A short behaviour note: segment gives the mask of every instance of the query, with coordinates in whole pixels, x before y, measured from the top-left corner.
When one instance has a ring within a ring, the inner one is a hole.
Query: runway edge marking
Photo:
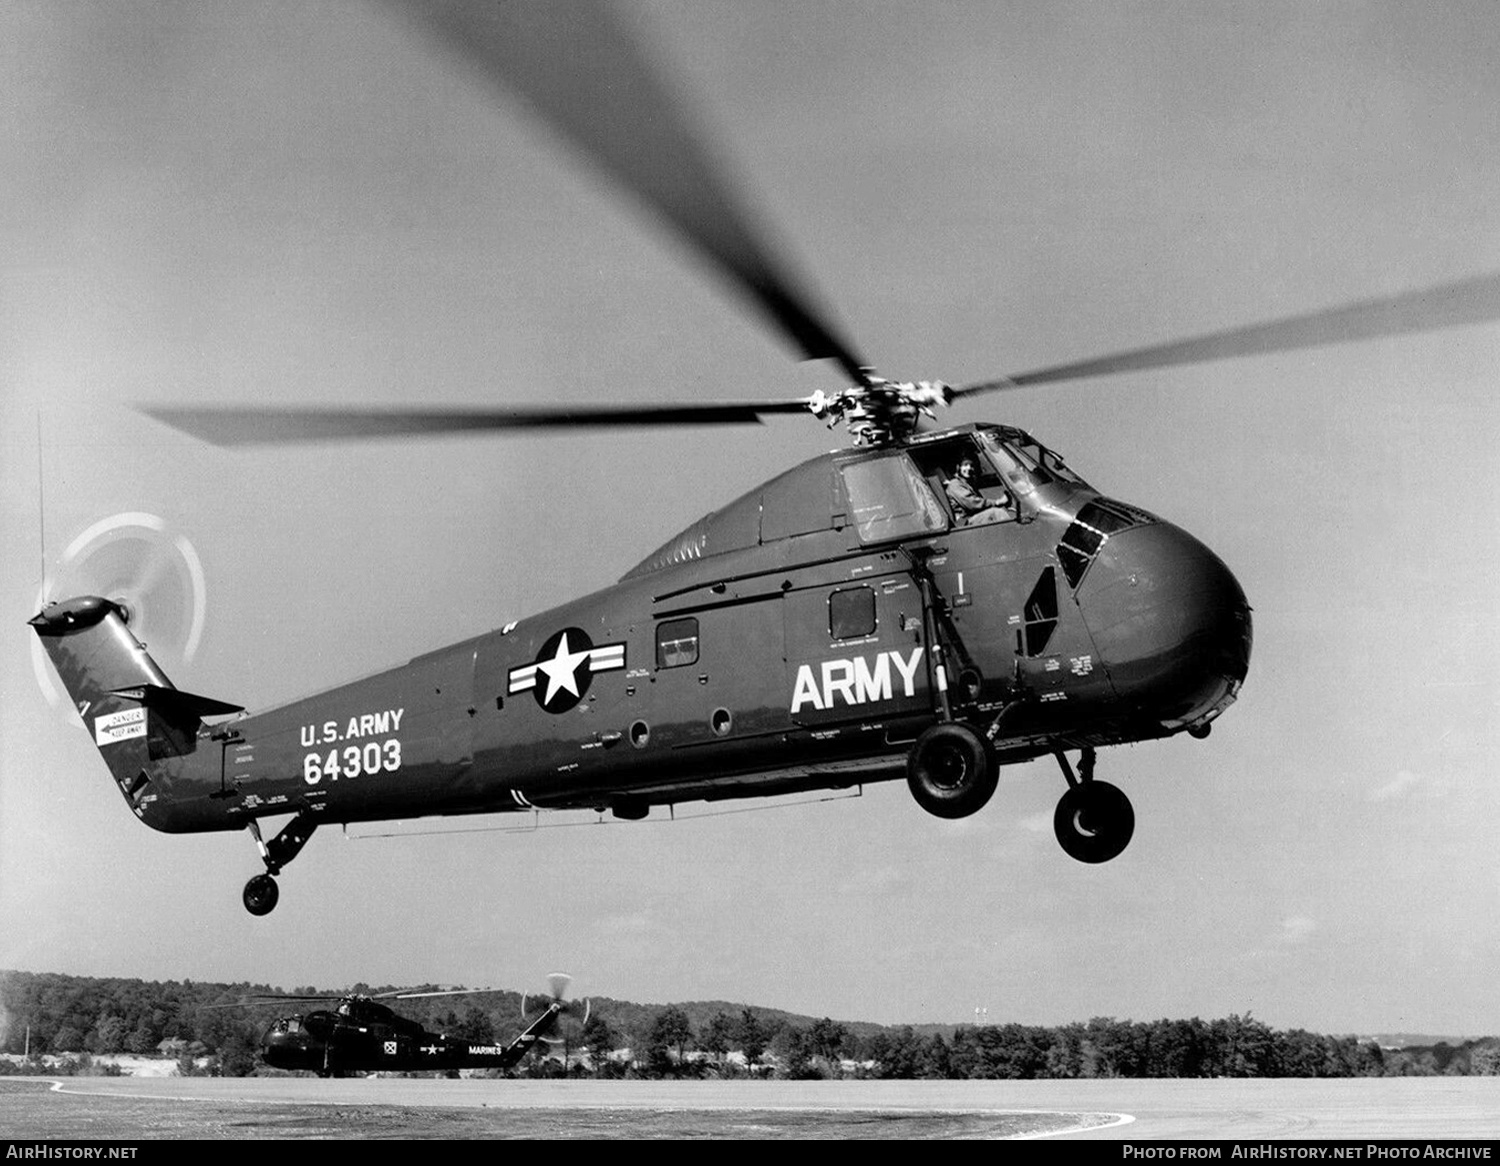
[[[1108,1114],[1114,1120],[1097,1125],[1076,1126],[1058,1130],[1015,1135],[1006,1140],[1036,1140],[1064,1136],[1075,1133],[1108,1129],[1130,1124],[1137,1120],[1132,1114]]]

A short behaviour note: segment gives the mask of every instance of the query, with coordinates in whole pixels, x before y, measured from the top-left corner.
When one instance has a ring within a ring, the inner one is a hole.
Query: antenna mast
[[[42,419],[41,408],[37,409],[38,450],[38,487],[39,509],[39,535],[41,562],[41,585],[44,592],[46,587],[46,555],[45,551],[44,500],[42,433]],[[44,594],[42,600],[46,601],[51,598]]]

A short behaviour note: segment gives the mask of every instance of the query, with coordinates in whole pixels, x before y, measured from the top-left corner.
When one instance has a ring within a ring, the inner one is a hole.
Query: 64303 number
[[[382,741],[331,749],[326,755],[313,751],[304,755],[303,772],[304,782],[315,786],[324,780],[332,781],[398,770],[402,764],[400,739],[394,738]]]

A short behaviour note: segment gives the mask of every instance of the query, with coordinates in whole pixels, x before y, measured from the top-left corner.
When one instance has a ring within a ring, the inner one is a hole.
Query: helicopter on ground
[[[657,806],[842,788],[904,777],[919,806],[944,819],[977,813],[995,792],[999,766],[1053,756],[1067,782],[1053,818],[1058,843],[1075,859],[1096,864],[1120,855],[1134,833],[1134,812],[1122,790],[1094,776],[1099,748],[1184,734],[1202,738],[1236,698],[1249,671],[1252,609],[1228,566],[1186,530],[1091,486],[1054,451],[1022,429],[994,422],[930,428],[939,408],[984,393],[1490,320],[1500,315],[1500,279],[1487,277],[959,386],[882,378],[828,323],[754,230],[678,109],[605,5],[476,3],[410,6],[414,21],[501,88],[515,93],[649,208],[747,298],[805,358],[833,361],[846,387],[787,400],[621,407],[388,411],[148,408],[153,417],[221,445],[519,429],[752,423],[779,414],[846,423],[853,446],[795,466],[692,524],[607,588],[348,685],[247,717],[238,705],[176,689],[131,631],[129,602],[90,594],[47,603],[31,622],[133,814],[162,832],[249,831],[266,868],[244,886],[245,908],[262,916],[277,905],[277,877],[320,826],[422,816],[577,809],[639,820]],[[966,488],[986,503],[973,518],[957,500],[959,465],[973,464]],[[262,822],[291,818],[267,841]]]
[[[402,1017],[380,1001],[472,994],[486,990],[394,991],[374,995],[354,994],[333,998],[327,996],[266,994],[249,998],[242,1004],[263,1004],[286,1001],[329,1001],[334,1007],[279,1017],[270,1023],[263,1037],[262,1058],[270,1067],[294,1071],[311,1071],[325,1077],[368,1071],[455,1071],[463,1069],[508,1069],[516,1066],[538,1042],[547,1040],[562,1018],[572,1016],[585,1023],[589,1014],[589,1001],[569,1003],[564,998],[572,977],[560,972],[548,976],[550,995],[541,1011],[529,1010],[523,996],[522,1013],[530,1018],[524,1030],[505,1044],[479,1042],[426,1029],[421,1023]]]

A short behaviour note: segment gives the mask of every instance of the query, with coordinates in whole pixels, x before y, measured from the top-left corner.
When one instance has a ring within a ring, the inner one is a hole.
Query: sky
[[[385,839],[321,830],[283,875],[277,911],[252,919],[239,892],[261,863],[245,834],[158,835],[131,819],[87,735],[47,703],[33,666],[30,627],[43,577],[82,531],[121,513],[154,515],[201,558],[207,606],[196,655],[167,665],[177,686],[255,709],[340,682],[602,588],[692,520],[844,438],[794,416],[742,428],[456,438],[222,451],[138,413],[138,404],[502,405],[783,398],[839,386],[830,367],[799,364],[737,296],[547,132],[380,5],[235,3],[8,4],[0,17],[0,968],[86,975],[310,985],[452,983],[527,989],[562,968],[581,992],[647,1002],[717,999],[890,1024],[1242,1016],[1323,1032],[1497,1033],[1493,973],[1500,960],[1497,761],[1500,323],[981,397],[946,415],[1027,427],[1097,487],[1187,528],[1227,561],[1256,611],[1247,685],[1210,735],[1102,751],[1097,771],[1134,800],[1138,828],[1122,857],[1094,868],[1065,857],[1050,830],[1063,779],[1051,760],[1006,768],[990,806],[959,823],[924,815],[900,782],[865,787],[862,797],[659,820],[498,833],[495,819],[432,820]],[[885,375],[964,382],[1500,270],[1499,21],[1489,3],[715,3],[634,3],[625,9],[782,252]]]

